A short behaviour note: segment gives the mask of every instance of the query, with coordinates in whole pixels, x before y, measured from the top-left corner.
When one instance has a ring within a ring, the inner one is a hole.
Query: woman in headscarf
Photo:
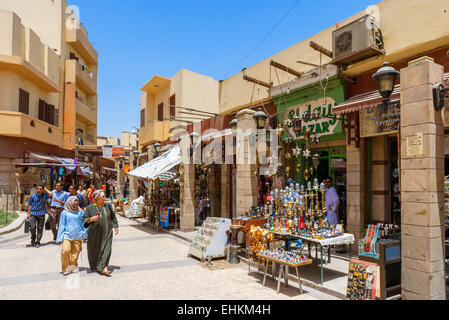
[[[106,198],[103,191],[99,190],[94,193],[93,195],[95,202],[87,207],[84,213],[83,222],[84,220],[84,227],[89,228],[89,234],[87,242],[88,256],[90,267],[93,272],[98,272],[105,276],[110,277],[111,273],[108,269],[109,262],[111,255],[113,232],[113,228],[116,236],[119,230],[117,221],[114,210],[110,204],[106,204]]]
[[[61,214],[56,242],[60,244],[62,243],[61,255],[62,271],[65,276],[72,272],[78,272],[78,258],[82,248],[82,240],[86,238],[86,230],[83,225],[83,212],[79,207],[79,201],[76,196],[72,196],[67,199],[64,208]]]

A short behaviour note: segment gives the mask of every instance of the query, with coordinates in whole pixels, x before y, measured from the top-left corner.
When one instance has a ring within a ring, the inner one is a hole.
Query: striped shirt
[[[28,203],[31,207],[30,211],[30,215],[39,216],[45,215],[47,210],[46,207],[46,201],[49,197],[47,193],[44,193],[40,196],[36,193],[31,196],[29,201]]]

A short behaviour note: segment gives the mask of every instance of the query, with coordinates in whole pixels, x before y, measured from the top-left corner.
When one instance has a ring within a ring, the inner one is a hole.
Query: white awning
[[[141,178],[153,180],[159,178],[163,176],[164,179],[167,179],[171,177],[174,178],[173,174],[169,173],[173,168],[181,163],[181,151],[179,145],[175,145],[175,146],[165,153],[136,169],[128,173],[129,175]]]

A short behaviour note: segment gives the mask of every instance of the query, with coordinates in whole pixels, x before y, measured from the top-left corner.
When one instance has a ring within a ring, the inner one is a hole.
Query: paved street
[[[149,299],[238,300],[255,299],[259,300],[284,299],[313,300],[320,299],[335,299],[334,297],[303,285],[304,294],[300,295],[298,290],[290,280],[288,289],[283,284],[280,294],[276,294],[274,281],[267,279],[267,287],[262,286],[262,276],[254,267],[249,274],[247,265],[230,266],[222,262],[216,262],[213,270],[205,269],[198,260],[187,257],[189,243],[172,235],[154,232],[150,229],[132,221],[119,217],[120,233],[114,240],[110,269],[114,271],[111,279],[89,272],[86,245],[83,243],[83,251],[79,261],[81,273],[64,278],[60,272],[60,247],[53,242],[51,232],[46,230],[42,242],[43,246],[38,249],[29,247],[29,237],[20,230],[9,238],[20,237],[0,245],[0,299]]]

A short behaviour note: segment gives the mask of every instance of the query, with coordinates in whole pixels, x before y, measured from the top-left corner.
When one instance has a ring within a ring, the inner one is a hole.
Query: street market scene
[[[122,5],[117,2],[101,13],[104,4],[80,0],[0,0],[0,300],[395,300],[448,300],[449,286],[449,0],[386,0],[375,3],[360,1],[286,1],[282,5],[260,2],[273,17],[266,27],[255,23],[251,42],[223,61],[224,68],[207,70],[238,48],[226,48],[205,37],[197,49],[195,40],[178,39],[178,27],[171,29],[152,18],[173,11],[175,20],[200,8],[211,22],[219,10],[237,11],[237,3],[213,4],[173,1],[174,7],[154,3]],[[237,32],[210,28],[192,16],[185,17],[209,37],[224,38],[225,46],[240,46],[244,38],[226,39]],[[292,29],[308,13],[323,22],[300,32]],[[112,11],[124,20],[113,27],[108,16]],[[160,27],[165,38],[144,39]],[[283,36],[291,38],[287,43],[262,44]],[[129,19],[148,10],[147,22]],[[229,66],[250,49],[249,53],[223,77]],[[249,16],[252,9],[244,7],[240,13]],[[340,9],[334,18],[330,5]],[[139,28],[139,36],[125,37]]]

